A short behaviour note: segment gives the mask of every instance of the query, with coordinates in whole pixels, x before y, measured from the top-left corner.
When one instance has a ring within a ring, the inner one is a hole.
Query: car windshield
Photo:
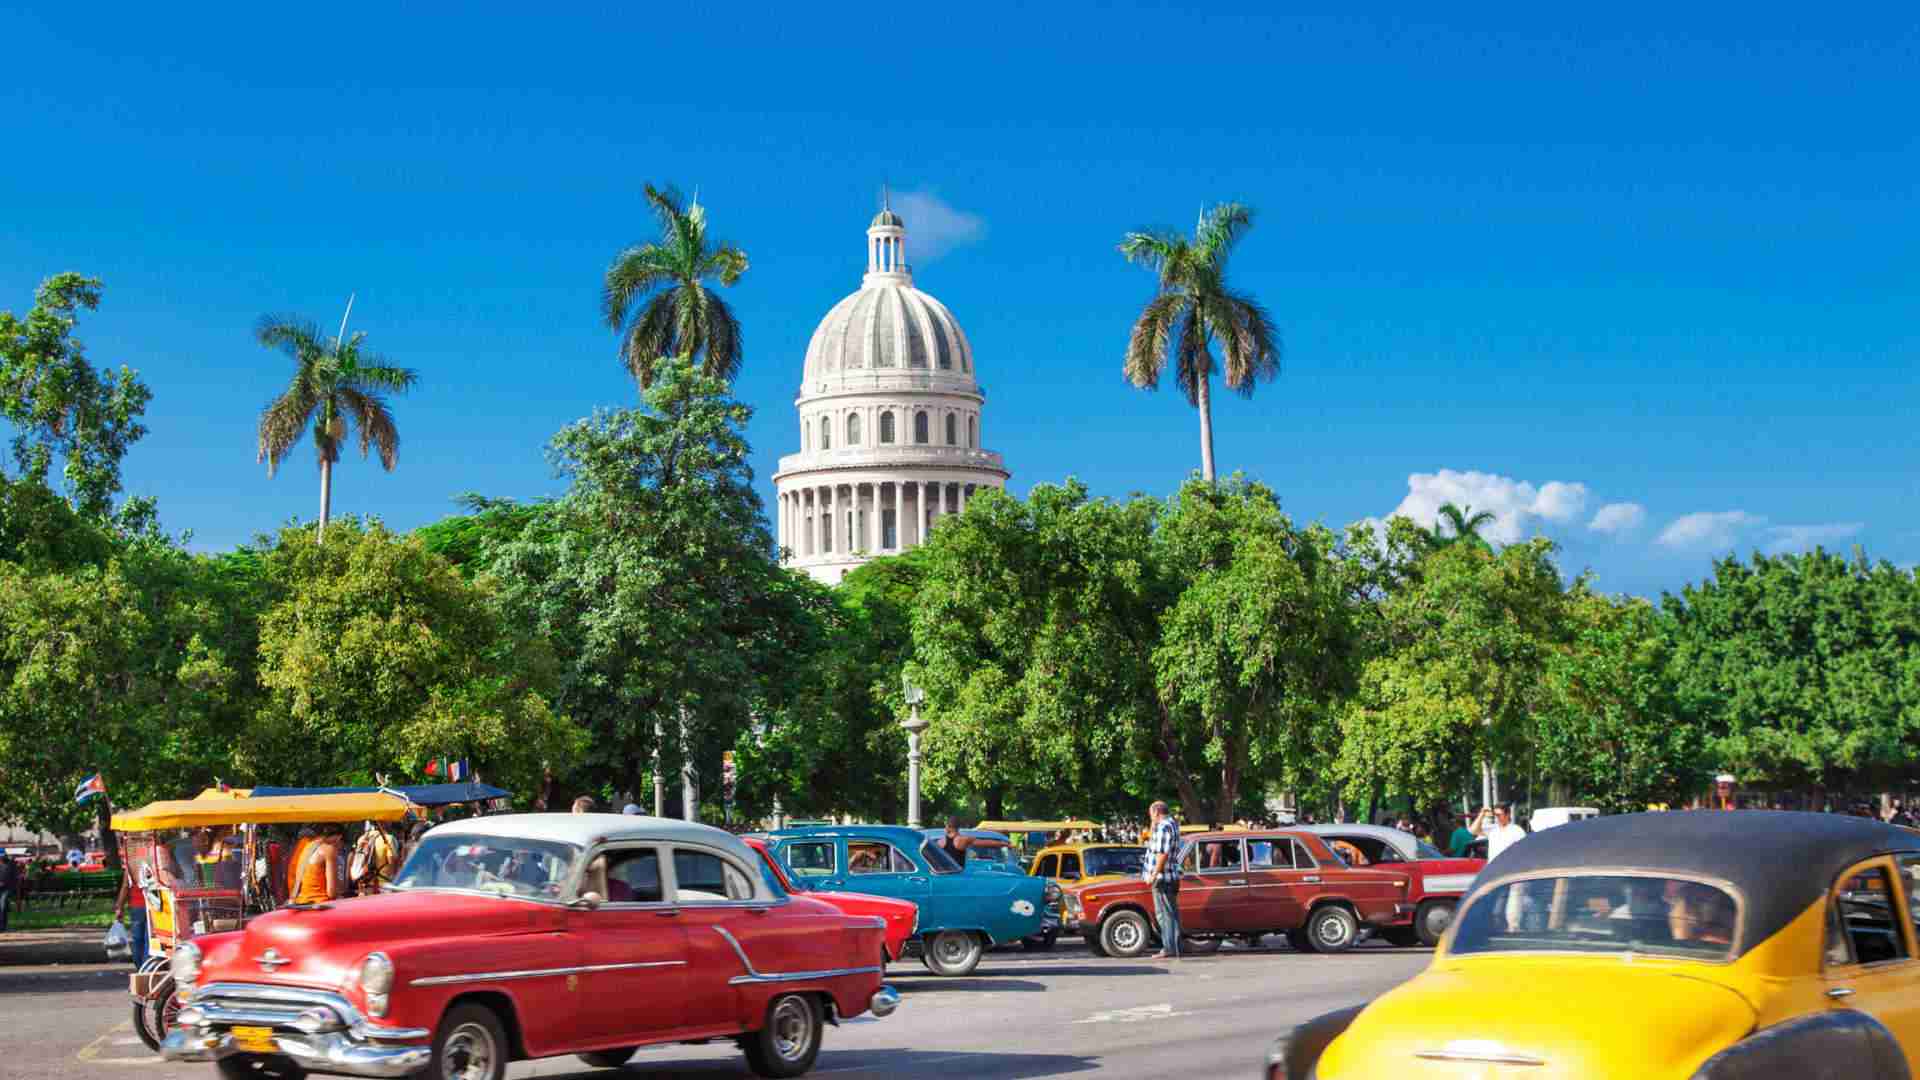
[[[1444,859],[1449,857],[1432,844],[1424,840],[1416,840],[1417,857],[1422,860],[1435,859]]]
[[[1087,850],[1084,854],[1085,873],[1087,877],[1112,874],[1134,875],[1141,872],[1145,848],[1096,848]]]
[[[969,861],[983,863],[996,868],[1019,870],[1019,865],[1017,857],[1010,847],[995,842],[982,840],[968,847],[965,852]]]
[[[526,838],[429,833],[417,846],[390,887],[401,890],[449,888],[519,896],[557,898],[571,876],[580,848],[567,843]]]
[[[961,868],[940,846],[936,841],[928,840],[921,849],[922,856],[927,862],[933,873],[940,874],[960,873]]]
[[[1528,879],[1499,886],[1479,896],[1456,921],[1450,951],[1453,955],[1526,952],[1632,953],[1718,961],[1731,955],[1738,925],[1738,903],[1722,888],[1701,882],[1656,876],[1580,874]]]
[[[776,871],[775,865],[777,857],[768,850],[757,847],[753,848],[760,857],[760,868],[764,879],[777,895],[783,892],[791,892],[796,893],[808,891],[811,887],[790,868],[783,865]]]

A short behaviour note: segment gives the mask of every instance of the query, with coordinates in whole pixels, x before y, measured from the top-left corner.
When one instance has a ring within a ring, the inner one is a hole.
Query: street
[[[1422,969],[1432,953],[1371,944],[1337,957],[1295,953],[1278,944],[1252,951],[1230,947],[1213,956],[1167,964],[1093,957],[1077,944],[1063,944],[1051,954],[996,951],[971,978],[943,979],[929,975],[917,962],[892,965],[888,979],[904,996],[899,1012],[883,1021],[864,1016],[828,1032],[812,1075],[843,1077],[941,1076],[1009,1080],[1088,1073],[1109,1077],[1252,1076],[1272,1036],[1284,1025],[1377,995]],[[211,1066],[166,1066],[146,1051],[129,1028],[123,965],[0,968],[0,1077],[79,1078],[130,1076],[168,1080],[211,1077]],[[588,1069],[572,1057],[514,1065],[508,1077],[746,1077],[744,1058],[730,1043],[704,1046],[671,1045],[642,1051],[622,1072]]]

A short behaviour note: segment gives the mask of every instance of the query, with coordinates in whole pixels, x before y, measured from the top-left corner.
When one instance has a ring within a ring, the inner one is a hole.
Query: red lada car
[[[1451,922],[1455,908],[1487,862],[1480,858],[1452,858],[1433,846],[1404,831],[1383,826],[1359,824],[1322,824],[1297,826],[1331,843],[1338,840],[1360,854],[1356,865],[1407,873],[1409,880],[1408,902],[1416,909],[1411,927],[1393,926],[1382,931],[1382,937],[1396,945],[1436,946]]]
[[[1332,953],[1344,951],[1361,941],[1363,926],[1377,930],[1410,926],[1416,907],[1408,902],[1409,874],[1388,869],[1348,867],[1317,835],[1297,830],[1200,833],[1184,838],[1179,902],[1185,951],[1210,951],[1229,938],[1255,939],[1268,933],[1283,933],[1297,949]],[[1136,878],[1067,888],[1064,926],[1085,936],[1091,950],[1099,954],[1127,957],[1142,956],[1157,945],[1151,886]]]
[[[541,814],[490,817],[441,825],[426,835],[385,894],[270,912],[236,932],[203,936],[175,949],[171,973],[188,998],[160,1050],[171,1061],[214,1061],[223,1077],[298,1077],[306,1071],[377,1077],[427,1076],[435,1080],[501,1080],[510,1061],[573,1054],[594,1067],[617,1068],[644,1045],[724,1039],[737,1041],[755,1072],[768,1077],[795,1077],[809,1070],[820,1048],[823,1020],[893,1012],[899,996],[880,982],[885,930],[879,918],[846,915],[829,904],[781,891],[763,875],[761,857],[730,834],[699,824],[634,816]]]
[[[744,837],[744,842],[761,857],[764,871],[779,888],[791,894],[803,894],[809,898],[822,901],[849,915],[876,916],[884,920],[886,935],[883,962],[900,960],[905,945],[918,933],[919,907],[911,901],[860,893],[830,891],[813,888],[805,879],[792,874],[780,860],[768,850],[764,841],[756,837]]]

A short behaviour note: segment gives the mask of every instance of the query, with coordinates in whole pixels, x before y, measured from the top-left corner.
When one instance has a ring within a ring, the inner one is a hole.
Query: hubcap
[[[936,952],[939,958],[944,964],[953,965],[964,962],[969,950],[969,944],[967,940],[958,935],[948,934],[941,936],[936,944]]]
[[[491,1076],[493,1063],[497,1055],[491,1033],[480,1024],[468,1023],[457,1027],[448,1037],[442,1056],[442,1080],[484,1080]]]
[[[1319,925],[1319,940],[1330,946],[1338,946],[1344,944],[1349,935],[1344,921],[1334,918],[1322,919]]]
[[[775,1051],[781,1060],[790,1062],[802,1059],[810,1048],[813,1036],[810,1012],[806,1004],[798,998],[786,997],[776,1004],[770,1022]]]
[[[1429,931],[1436,937],[1442,934],[1450,924],[1453,912],[1450,906],[1438,905],[1429,909],[1426,921]]]
[[[1122,919],[1115,923],[1112,934],[1113,943],[1119,950],[1126,951],[1139,947],[1141,940],[1141,930],[1133,920]]]

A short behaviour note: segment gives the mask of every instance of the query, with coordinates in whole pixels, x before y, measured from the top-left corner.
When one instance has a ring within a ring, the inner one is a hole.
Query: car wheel
[[[944,976],[965,976],[977,967],[984,952],[980,939],[970,932],[949,930],[937,933],[926,944],[924,959],[927,967],[936,974]]]
[[[1182,953],[1190,953],[1196,955],[1209,955],[1217,952],[1222,947],[1223,939],[1218,937],[1208,937],[1202,938],[1182,935],[1181,948]]]
[[[1421,944],[1420,937],[1415,927],[1388,927],[1380,931],[1379,936],[1389,944],[1398,947],[1414,947]]]
[[[241,1054],[230,1056],[216,1060],[217,1073],[225,1080],[302,1080],[307,1075],[304,1069],[283,1057]]]
[[[1330,904],[1315,910],[1310,916],[1306,929],[1307,938],[1314,951],[1328,954],[1343,952],[1353,947],[1359,939],[1359,924],[1352,912],[1341,906]]]
[[[1456,902],[1449,900],[1439,901],[1427,901],[1420,906],[1415,917],[1414,924],[1420,943],[1427,946],[1437,946],[1451,923]]]
[[[1109,955],[1100,941],[1100,935],[1096,933],[1084,936],[1083,940],[1090,953],[1097,957],[1105,957]]]
[[[821,1012],[815,1000],[806,994],[790,993],[776,998],[769,1004],[765,1020],[760,1030],[746,1037],[744,1047],[749,1065],[760,1076],[771,1078],[787,1078],[802,1075],[810,1069],[820,1049],[822,1029]]]
[[[501,1022],[491,1009],[480,1005],[461,1005],[451,1010],[443,1017],[433,1042],[430,1064],[425,1075],[432,1080],[504,1080],[510,1049]]]
[[[1298,952],[1315,952],[1306,932],[1302,930],[1291,930],[1285,932],[1284,936],[1291,948]]]
[[[590,1066],[598,1068],[618,1068],[625,1064],[637,1051],[638,1047],[628,1047],[619,1049],[590,1052],[576,1055],[581,1061]]]
[[[1122,958],[1134,958],[1146,954],[1152,946],[1152,933],[1146,918],[1138,912],[1124,909],[1111,915],[1101,924],[1100,941],[1106,954]]]
[[[1021,944],[1026,951],[1051,951],[1057,943],[1057,934],[1050,932],[1028,937],[1022,939]]]

